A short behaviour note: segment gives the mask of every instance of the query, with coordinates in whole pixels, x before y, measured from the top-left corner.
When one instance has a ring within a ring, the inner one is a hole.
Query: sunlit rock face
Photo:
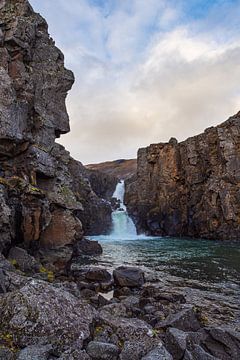
[[[214,239],[240,240],[240,191],[239,187],[240,181],[240,112],[217,127],[207,128],[205,132],[180,143],[176,139],[172,139],[167,143],[153,144],[138,151],[138,162],[137,175],[127,182],[126,193],[126,201],[130,214],[134,217],[139,230],[148,232],[153,235],[187,236]]]
[[[24,243],[27,247],[35,249],[41,246],[53,248],[70,244],[82,238],[83,232],[81,221],[81,214],[88,212],[91,206],[104,208],[104,215],[108,224],[111,218],[111,210],[109,205],[101,200],[93,191],[84,171],[82,164],[72,159],[63,146],[55,143],[55,139],[69,131],[69,120],[65,104],[65,99],[74,81],[73,73],[65,68],[63,55],[49,35],[47,23],[40,15],[35,13],[27,0],[0,0],[0,157],[0,190],[1,204],[0,229],[1,233],[0,250],[7,251],[12,243]],[[61,229],[55,225],[61,223]],[[84,222],[88,221],[85,215]],[[73,166],[77,171],[73,171]]]

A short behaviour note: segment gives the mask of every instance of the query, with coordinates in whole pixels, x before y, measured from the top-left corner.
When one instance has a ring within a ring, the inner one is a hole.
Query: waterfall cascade
[[[132,220],[128,215],[126,207],[124,204],[124,199],[125,187],[124,180],[121,180],[117,185],[114,193],[112,197],[115,198],[120,201],[120,208],[119,208],[112,213],[112,219],[113,227],[110,236],[114,238],[124,239],[129,238],[136,238],[137,234],[136,228]]]

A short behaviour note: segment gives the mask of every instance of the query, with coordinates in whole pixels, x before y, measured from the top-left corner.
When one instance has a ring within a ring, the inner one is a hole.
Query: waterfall
[[[114,238],[124,239],[136,237],[137,233],[136,228],[132,220],[128,215],[126,207],[124,204],[124,199],[125,187],[124,180],[121,180],[117,185],[114,193],[112,197],[117,199],[120,203],[120,207],[112,213],[112,222],[113,226],[112,231],[110,236]]]

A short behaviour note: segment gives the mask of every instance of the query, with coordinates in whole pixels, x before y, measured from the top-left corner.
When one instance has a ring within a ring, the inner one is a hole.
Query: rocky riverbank
[[[240,325],[239,294],[233,290],[228,292],[209,288],[197,283],[188,283],[180,279],[167,277],[163,273],[163,278],[157,281],[139,268],[127,267],[119,267],[111,272],[99,266],[81,266],[80,261],[72,263],[65,274],[55,274],[21,249],[15,247],[7,260],[2,255],[0,265],[0,359],[19,360],[33,359],[37,360],[64,359],[96,359],[123,360],[186,359],[221,359],[238,360],[240,356]]]

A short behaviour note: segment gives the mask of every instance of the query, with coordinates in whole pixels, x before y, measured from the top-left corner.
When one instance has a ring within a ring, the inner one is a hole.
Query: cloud
[[[240,9],[240,1],[222,2],[216,1],[206,14],[202,14],[201,18],[187,14],[186,7],[191,2],[180,1],[174,2],[162,0],[133,0],[129,2],[122,1],[76,0],[42,0],[41,4],[36,0],[30,2],[41,11],[50,24],[50,31],[65,54],[67,66],[75,70],[76,82],[68,97],[67,104],[70,116],[72,132],[59,139],[71,152],[73,156],[86,163],[122,158],[135,157],[138,148],[154,142],[166,141],[173,135],[180,140],[203,131],[206,127],[215,125],[239,110],[240,91],[239,87],[240,69],[239,58],[240,52],[239,25],[234,14]]]

